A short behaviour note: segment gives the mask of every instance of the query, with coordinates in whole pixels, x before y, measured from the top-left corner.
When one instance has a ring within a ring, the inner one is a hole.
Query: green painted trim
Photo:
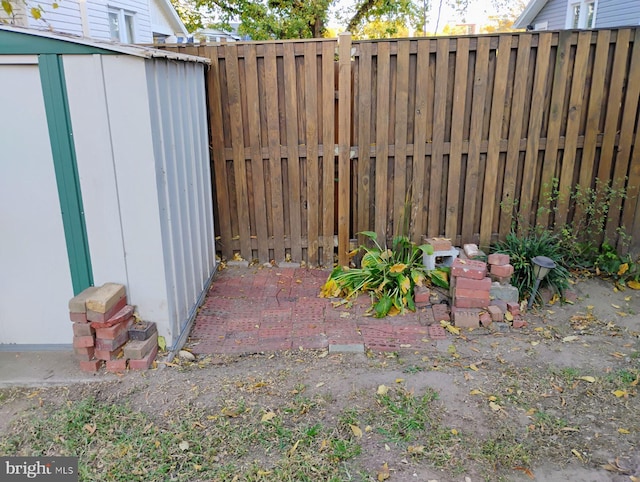
[[[64,228],[74,293],[76,295],[86,288],[93,285],[93,277],[77,165],[62,59],[59,55],[48,54],[39,56],[39,67],[48,126]]]
[[[4,31],[0,30],[0,54],[20,55],[51,54],[118,54],[116,52],[82,44],[76,43],[71,39],[67,41],[48,38],[27,33]]]

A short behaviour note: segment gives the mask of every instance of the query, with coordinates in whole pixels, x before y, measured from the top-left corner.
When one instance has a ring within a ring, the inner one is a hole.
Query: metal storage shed
[[[73,333],[68,317],[68,300],[88,286],[112,282],[126,284],[130,304],[135,304],[142,319],[157,322],[159,334],[166,338],[168,346],[175,345],[189,324],[216,268],[204,77],[208,60],[149,48],[98,42],[2,26],[0,39],[0,350],[71,344]]]

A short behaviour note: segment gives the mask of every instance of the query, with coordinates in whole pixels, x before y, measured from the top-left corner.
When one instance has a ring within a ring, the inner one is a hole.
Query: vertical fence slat
[[[319,231],[319,208],[318,203],[319,189],[318,146],[317,107],[318,82],[317,71],[317,58],[316,47],[314,43],[307,43],[304,49],[305,85],[306,144],[307,152],[306,160],[307,171],[307,216],[308,238],[308,258],[310,265],[315,267],[318,263]]]
[[[338,261],[340,265],[347,265],[349,246],[350,181],[351,113],[351,37],[349,33],[344,33],[339,36],[339,94],[338,144],[339,155],[338,160],[338,248]]]
[[[440,232],[440,208],[443,158],[444,152],[444,138],[446,107],[446,98],[448,71],[449,39],[437,39],[436,44],[436,67],[435,86],[436,94],[434,100],[432,148],[431,157],[429,187],[429,202],[427,224],[427,236],[438,236]]]
[[[208,76],[209,114],[211,142],[212,175],[214,179],[218,217],[217,222],[220,232],[220,241],[219,246],[223,256],[229,259],[233,256],[231,233],[231,214],[229,202],[230,196],[228,188],[223,132],[222,102],[220,80],[220,67],[217,53],[219,49],[213,48],[213,55],[211,55],[211,65]]]
[[[269,238],[267,228],[267,210],[265,190],[265,175],[261,147],[260,107],[258,96],[258,76],[256,50],[254,46],[245,46],[245,70],[247,90],[247,109],[248,117],[245,128],[248,130],[251,156],[252,182],[253,192],[253,205],[255,220],[255,227],[258,249],[258,259],[263,260],[269,258],[269,248],[268,244]]]
[[[612,188],[614,192],[624,190],[627,176],[629,169],[634,130],[640,99],[640,29],[636,29],[631,57],[631,61],[626,86],[625,102],[623,108],[620,136],[612,182]],[[617,235],[616,230],[620,224],[622,197],[616,196],[610,204],[605,235],[607,240],[613,241]],[[625,247],[620,242],[618,246],[621,250]],[[636,144],[634,149],[639,150],[640,146]],[[629,182],[626,186],[632,186]]]
[[[629,179],[628,180],[626,198],[624,202],[622,225],[626,227],[627,233],[632,236],[630,248],[636,253],[640,252],[640,198],[639,194],[640,190],[640,128],[636,130],[633,152],[630,161]],[[636,31],[636,42],[640,41]]]
[[[485,170],[483,201],[480,232],[480,244],[483,249],[488,249],[491,239],[496,201],[500,197],[496,195],[502,125],[503,124],[506,86],[512,40],[512,35],[502,35],[499,37],[495,79],[492,100],[487,158]]]
[[[265,44],[264,58],[265,66],[265,83],[266,105],[267,125],[271,182],[271,204],[273,224],[274,250],[274,258],[278,263],[285,260],[285,249],[284,238],[285,234],[284,223],[282,162],[280,152],[280,133],[278,91],[279,86],[276,60],[275,43]]]
[[[473,242],[475,219],[479,171],[480,167],[480,146],[482,139],[482,133],[487,86],[489,47],[489,37],[478,38],[475,62],[474,80],[469,143],[469,149],[464,187],[464,201],[462,213],[462,243],[469,243]]]
[[[380,243],[384,246],[387,236],[388,182],[388,151],[389,147],[388,132],[389,94],[390,72],[390,45],[387,41],[378,43],[377,56],[377,89],[376,122],[376,153],[375,176],[375,229]]]
[[[464,123],[469,56],[469,38],[458,38],[457,42],[453,98],[452,126],[451,133],[447,195],[447,205],[445,223],[445,236],[454,241],[458,233],[459,205],[461,185],[462,165],[463,131],[462,127]]]
[[[289,191],[288,195],[291,239],[291,256],[293,260],[298,262],[302,260],[301,234],[302,230],[301,211],[301,192],[299,146],[298,131],[298,109],[297,104],[298,96],[296,78],[296,64],[294,52],[294,43],[285,43],[283,48],[284,80],[284,88],[286,119],[287,147],[287,167]]]
[[[370,155],[371,139],[372,74],[371,43],[363,43],[358,45],[359,55],[358,60],[359,64],[358,93],[359,98],[358,107],[358,166],[357,217],[358,221],[357,226],[358,232],[371,230],[370,221],[370,211],[372,203],[371,192],[371,159]],[[366,238],[361,234],[358,239],[360,244],[364,244]]]
[[[516,182],[519,160],[519,147],[523,123],[522,117],[524,109],[525,95],[528,71],[532,36],[528,34],[524,34],[519,37],[513,93],[512,109],[509,124],[509,134],[504,178],[502,198],[502,204],[503,208],[501,212],[499,230],[501,237],[505,236],[511,228],[513,212],[512,206],[515,201]]]
[[[335,43],[324,43],[322,51],[322,86],[323,132],[322,136],[323,152],[322,174],[323,178],[322,219],[322,242],[323,254],[322,265],[327,266],[332,266],[334,249],[334,224],[335,208],[334,201],[335,179],[335,157],[334,153],[335,145],[335,84],[334,65]]]
[[[535,76],[531,103],[526,150],[523,171],[522,185],[519,205],[522,215],[520,220],[522,224],[522,229],[527,229],[533,219],[534,188],[538,174],[538,163],[541,131],[544,113],[546,93],[546,84],[549,71],[549,63],[552,35],[551,33],[540,33],[538,39]]]
[[[393,221],[396,235],[407,234],[404,229],[403,222],[406,201],[408,201],[406,176],[407,172],[407,159],[406,150],[407,144],[409,80],[409,49],[410,45],[408,40],[399,40],[398,45],[396,68],[396,91],[395,126],[395,165],[393,177],[394,193]]]
[[[429,48],[431,40],[418,42],[416,64],[416,85],[415,102],[414,145],[412,187],[412,209],[413,227],[412,240],[417,243],[421,243],[421,238],[425,233],[425,201],[424,192],[425,188],[427,125],[429,114],[427,87],[429,76]]]
[[[229,96],[230,122],[230,130],[232,138],[233,164],[235,179],[236,200],[238,211],[238,225],[240,241],[240,253],[246,259],[250,260],[252,256],[250,238],[250,222],[249,215],[245,153],[243,129],[243,122],[242,101],[240,91],[240,80],[237,50],[235,45],[225,46],[225,55]]]
[[[557,229],[564,225],[567,219],[574,174],[577,144],[579,129],[582,116],[582,108],[584,97],[585,80],[592,34],[588,32],[579,32],[574,65],[572,83],[569,96],[568,118],[565,139],[565,144],[562,159],[562,168],[560,174],[558,189],[559,195],[557,202],[557,211],[555,223]]]
[[[558,155],[559,138],[566,88],[569,65],[569,58],[570,44],[572,32],[562,30],[559,34],[554,75],[552,87],[550,111],[547,132],[547,139],[545,149],[539,198],[537,223],[546,227],[549,223],[549,216],[551,207],[550,200],[552,193],[552,183],[556,173],[556,167]]]

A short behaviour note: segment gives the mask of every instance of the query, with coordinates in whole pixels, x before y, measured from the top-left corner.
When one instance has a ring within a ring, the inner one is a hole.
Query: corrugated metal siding
[[[147,76],[156,166],[165,267],[167,278],[169,307],[173,325],[172,332],[177,335],[187,323],[215,268],[215,257],[211,181],[208,148],[208,135],[203,65],[189,62],[177,62],[161,60],[148,60],[147,65]]]
[[[622,26],[636,26],[640,24],[640,0],[600,0],[597,5],[596,16],[596,28],[606,28]]]
[[[565,21],[567,9],[567,0],[549,0],[540,11],[532,23],[541,23],[547,21],[548,23],[547,29],[550,30],[561,29],[565,29]]]

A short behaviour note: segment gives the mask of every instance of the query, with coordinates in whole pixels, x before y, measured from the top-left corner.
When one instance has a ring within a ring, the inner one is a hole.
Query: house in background
[[[65,33],[98,40],[111,40],[123,43],[152,43],[175,42],[187,38],[188,32],[169,0],[42,0],[37,4],[42,10],[42,19],[37,19],[29,13],[32,6],[37,6],[18,1],[14,3],[15,12],[11,18],[7,18],[5,13],[1,9],[0,21],[27,28]]]
[[[640,26],[640,0],[531,0],[514,24],[514,28],[526,28],[530,30],[586,29],[601,28],[612,28],[624,26]]]

